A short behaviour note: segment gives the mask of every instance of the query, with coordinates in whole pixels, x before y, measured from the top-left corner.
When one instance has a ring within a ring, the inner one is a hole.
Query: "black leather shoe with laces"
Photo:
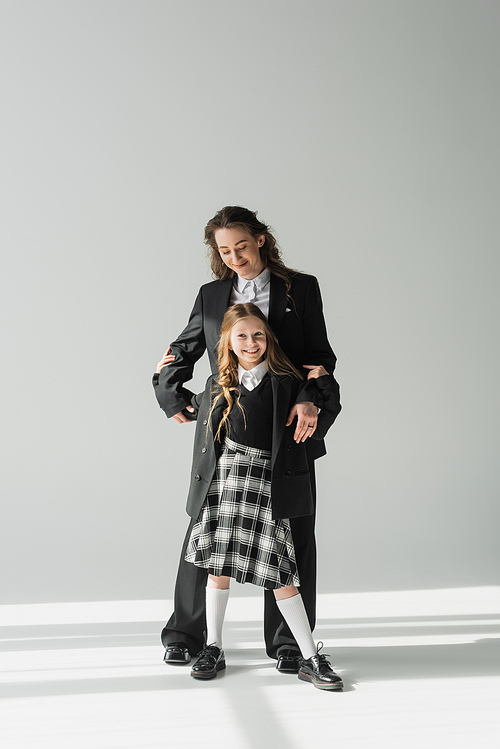
[[[187,644],[183,642],[177,642],[173,643],[169,643],[166,647],[163,661],[168,664],[188,664],[191,660],[191,656]]]
[[[299,651],[293,648],[289,649],[283,649],[278,652],[276,668],[280,673],[291,673],[295,674],[298,672],[302,657]]]
[[[199,654],[199,658],[193,666],[191,672],[191,676],[196,679],[206,680],[215,678],[218,672],[226,668],[224,651],[213,644],[209,645],[205,644]]]
[[[323,646],[323,643],[318,643],[317,653],[307,660],[302,660],[298,673],[298,679],[310,682],[317,688],[323,690],[342,691],[343,687],[343,683],[341,677],[333,671],[326,655],[318,653]]]

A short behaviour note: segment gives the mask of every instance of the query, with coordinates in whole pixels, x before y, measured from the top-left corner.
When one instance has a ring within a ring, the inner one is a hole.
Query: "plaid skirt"
[[[241,445],[226,438],[225,443],[203,506],[199,516],[193,527],[184,560],[206,569],[214,576],[229,576],[242,583],[249,582],[266,588],[273,589],[288,585],[300,586],[289,519],[272,519],[271,504],[271,452]]]

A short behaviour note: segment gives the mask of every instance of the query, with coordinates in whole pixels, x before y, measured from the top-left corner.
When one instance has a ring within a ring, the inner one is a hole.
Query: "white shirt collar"
[[[248,283],[254,283],[261,290],[265,288],[269,282],[271,274],[269,269],[265,268],[258,276],[251,280],[242,278],[242,277],[237,275],[236,279],[234,284],[240,293],[245,289]]]
[[[253,384],[254,388],[261,382],[268,370],[268,365],[267,360],[264,360],[251,370],[246,370],[238,364],[238,379],[241,384],[243,375],[245,374],[249,375],[250,380]]]

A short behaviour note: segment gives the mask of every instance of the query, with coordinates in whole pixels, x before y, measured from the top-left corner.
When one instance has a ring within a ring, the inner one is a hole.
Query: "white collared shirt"
[[[246,370],[238,364],[238,377],[239,383],[243,384],[250,391],[259,385],[268,370],[267,360],[264,360],[251,370]]]
[[[270,282],[271,272],[266,268],[255,278],[251,280],[245,279],[238,275],[233,284],[230,299],[230,304],[234,304],[250,302],[254,303],[268,319],[269,314]]]

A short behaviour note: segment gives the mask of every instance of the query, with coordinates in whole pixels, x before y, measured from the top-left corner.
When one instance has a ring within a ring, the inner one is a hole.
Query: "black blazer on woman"
[[[273,412],[271,502],[273,518],[289,518],[305,516],[314,512],[306,447],[306,443],[296,443],[293,439],[295,424],[286,427],[286,421],[290,410],[296,401],[301,386],[293,376],[281,376],[270,374],[273,397]],[[217,383],[217,375],[211,375],[207,381],[204,392],[191,398],[197,420],[189,491],[186,510],[191,517],[197,518],[200,512],[214,474],[220,446],[214,439],[225,405],[225,398],[220,398],[208,422],[213,401],[220,388]],[[340,411],[339,386],[332,375],[326,375],[314,380],[322,398],[322,405],[313,439],[322,440]]]
[[[277,276],[271,273],[270,286],[270,304],[268,321],[279,342],[280,346],[291,361],[304,374],[305,380],[300,400],[309,400],[321,407],[321,393],[316,386],[314,380],[307,381],[307,370],[301,370],[304,364],[321,364],[331,373],[335,369],[336,358],[328,341],[319,286],[316,277],[296,272],[291,277],[291,289],[287,297],[285,282]],[[223,317],[230,303],[233,278],[216,281],[201,286],[187,325],[175,341],[170,344],[171,353],[175,355],[175,361],[161,370],[160,374],[152,377],[156,396],[160,406],[169,418],[187,407],[194,394],[183,385],[192,378],[195,364],[207,349],[212,372],[217,373],[217,346]],[[313,459],[324,455],[326,451],[322,440],[307,440],[309,457]]]

